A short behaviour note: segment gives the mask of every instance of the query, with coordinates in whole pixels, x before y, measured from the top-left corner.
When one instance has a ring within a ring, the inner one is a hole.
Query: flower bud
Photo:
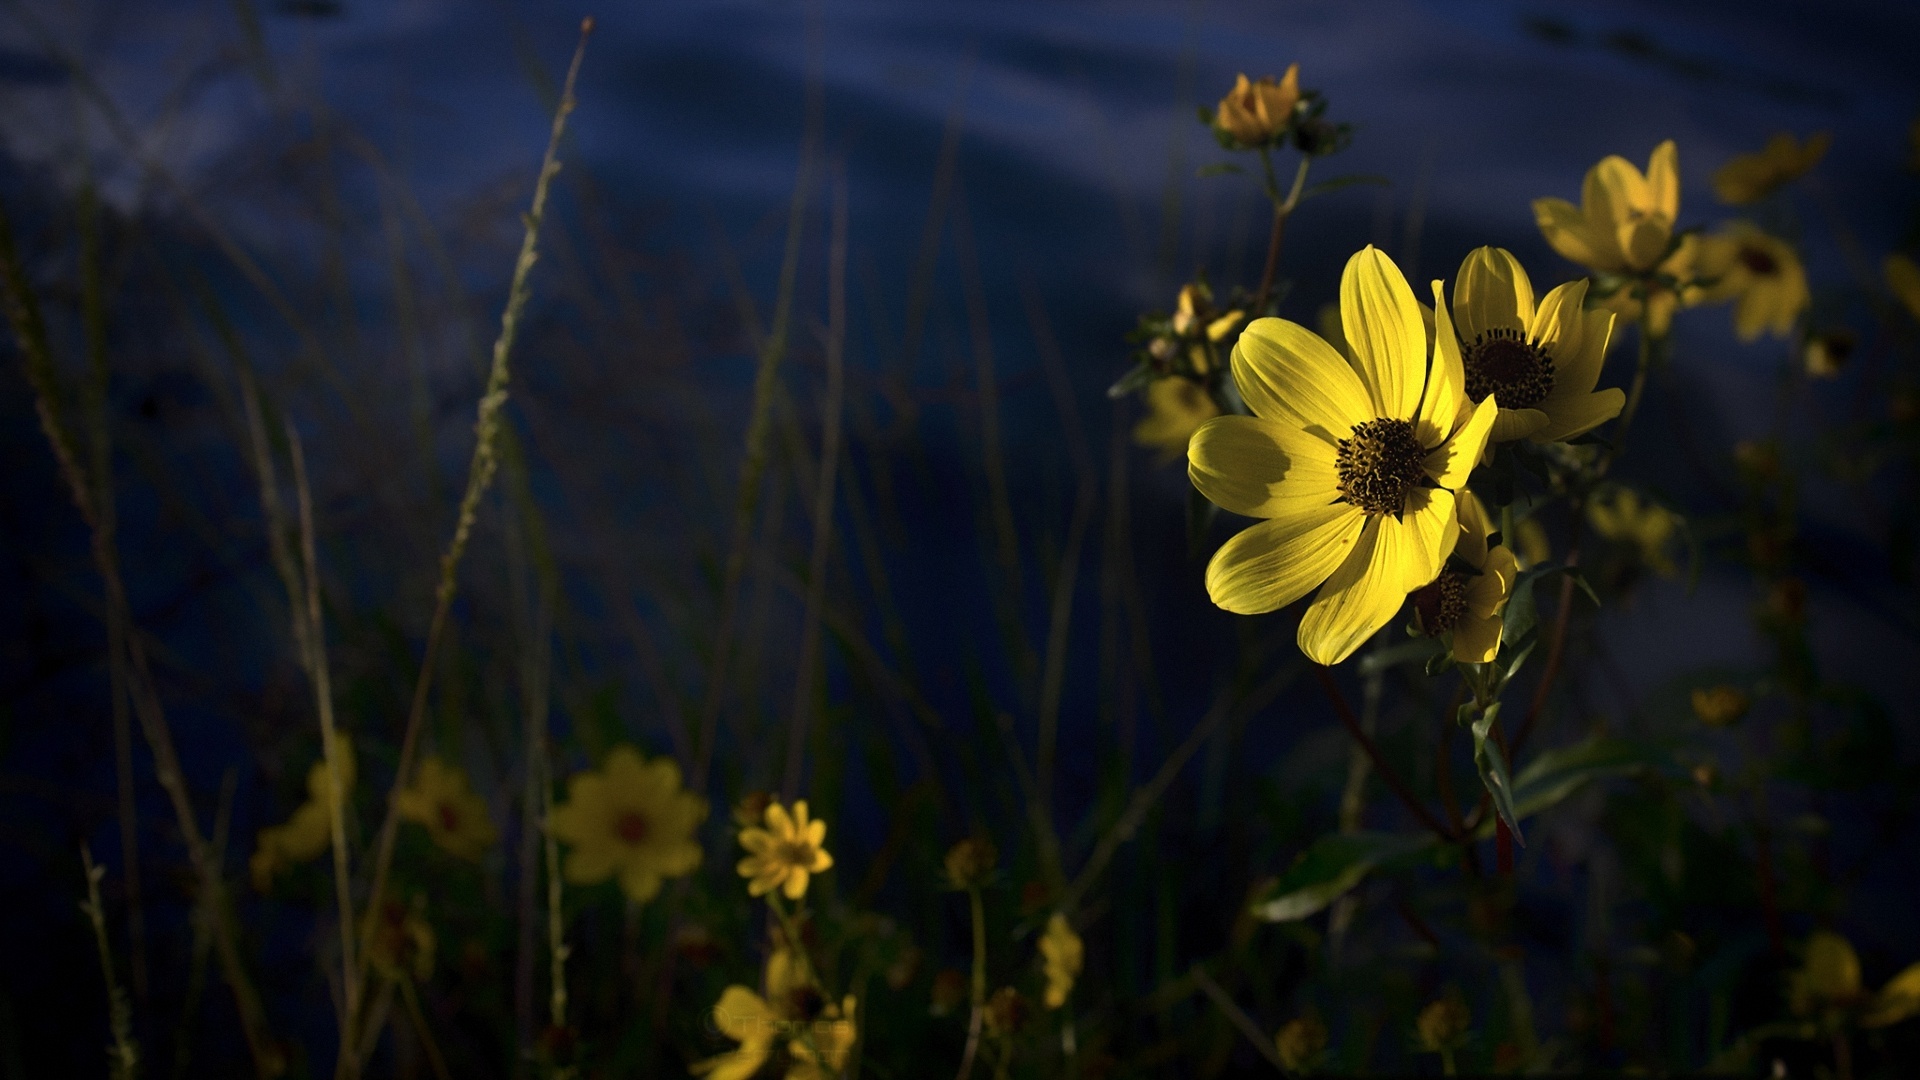
[[[1240,73],[1233,89],[1221,100],[1213,119],[1214,129],[1242,147],[1251,148],[1272,143],[1289,128],[1295,108],[1301,97],[1298,81],[1298,64],[1293,64],[1278,82],[1270,76],[1253,81]]]
[[[981,838],[969,838],[954,845],[945,856],[945,870],[950,883],[956,888],[963,889],[977,888],[986,883],[993,871],[997,860],[997,852],[991,842]]]

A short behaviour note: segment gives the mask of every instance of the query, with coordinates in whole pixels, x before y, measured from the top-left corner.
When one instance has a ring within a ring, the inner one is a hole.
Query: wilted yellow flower
[[[1786,337],[1811,301],[1806,275],[1793,246],[1747,222],[1734,222],[1718,233],[1720,243],[1703,246],[1696,274],[1713,283],[1703,286],[1703,302],[1734,301],[1736,336],[1749,343],[1768,330],[1776,337]]]
[[[1580,208],[1560,198],[1540,198],[1533,203],[1537,223],[1549,244],[1564,257],[1598,271],[1625,274],[1650,270],[1660,263],[1669,246],[1679,207],[1679,184],[1676,146],[1670,139],[1654,148],[1645,174],[1621,156],[1610,155],[1588,171],[1584,181]]]
[[[1314,1067],[1326,1050],[1329,1040],[1329,1033],[1324,1023],[1316,1016],[1304,1015],[1287,1022],[1275,1036],[1275,1047],[1284,1067],[1290,1072],[1304,1072]]]
[[[563,869],[568,883],[596,884],[617,876],[623,892],[635,902],[647,902],[658,893],[663,878],[685,875],[699,866],[703,856],[693,832],[709,813],[706,800],[682,790],[679,766],[670,759],[646,760],[630,746],[619,746],[609,754],[602,769],[578,774],[569,779],[567,802],[553,809],[547,826],[555,837],[571,846]]]
[[[1842,372],[1857,344],[1854,334],[1844,329],[1835,329],[1813,336],[1806,344],[1804,355],[1805,370],[1810,377],[1825,379],[1837,378]]]
[[[1826,132],[1815,133],[1802,144],[1791,133],[1781,132],[1773,136],[1762,150],[1756,153],[1737,155],[1715,172],[1712,183],[1721,202],[1731,205],[1744,205],[1758,201],[1783,185],[1806,173],[1823,157],[1831,142],[1831,135]]]
[[[1895,253],[1887,256],[1882,266],[1886,283],[1897,301],[1916,319],[1920,319],[1920,266],[1905,254]]]
[[[1494,527],[1478,498],[1464,488],[1457,495],[1459,536],[1451,559],[1433,580],[1410,595],[1417,624],[1430,636],[1451,633],[1453,656],[1463,663],[1490,663],[1497,654],[1503,630],[1502,612],[1517,574],[1517,562],[1506,546],[1487,546]],[[1465,563],[1473,572],[1455,567],[1455,561]]]
[[[770,804],[765,811],[765,828],[744,829],[739,836],[740,843],[751,853],[737,864],[741,876],[749,879],[749,894],[758,897],[780,887],[788,900],[798,900],[805,894],[811,875],[832,868],[833,860],[823,846],[826,824],[822,821],[809,821],[806,801],[795,802],[791,813],[777,801]]]
[[[1557,286],[1536,306],[1530,279],[1513,254],[1496,247],[1481,247],[1469,255],[1458,271],[1453,299],[1453,321],[1460,337],[1467,398],[1476,403],[1494,396],[1500,409],[1489,437],[1495,442],[1529,437],[1538,443],[1571,439],[1618,415],[1626,397],[1618,387],[1594,392],[1609,343],[1614,316],[1607,312],[1582,310],[1588,284],[1585,278]]]
[[[1149,414],[1135,425],[1132,434],[1137,445],[1159,450],[1162,461],[1169,461],[1186,454],[1192,434],[1204,422],[1221,414],[1220,410],[1203,386],[1182,376],[1158,379],[1146,387],[1144,395]]]
[[[256,888],[265,891],[280,872],[293,865],[314,859],[330,848],[332,833],[329,769],[324,759],[310,767],[306,777],[307,798],[283,824],[260,830],[250,864],[250,873]],[[336,737],[339,751],[342,793],[350,794],[357,779],[352,737],[340,732]]]
[[[1454,1049],[1463,1039],[1471,1026],[1471,1014],[1465,1003],[1455,997],[1449,996],[1433,1001],[1422,1010],[1416,1021],[1416,1030],[1422,1047],[1428,1051],[1437,1053]]]
[[[1057,1009],[1064,1005],[1083,966],[1084,958],[1084,944],[1063,914],[1055,913],[1050,918],[1046,930],[1038,945],[1044,961],[1044,972],[1047,982],[1043,1001],[1048,1009]]]
[[[422,824],[437,845],[462,858],[476,860],[497,840],[497,831],[489,816],[484,800],[471,791],[468,779],[463,771],[436,758],[429,758],[422,762],[412,786],[395,793],[395,806],[400,818]]]
[[[1277,81],[1269,75],[1253,82],[1244,74],[1238,75],[1235,86],[1219,103],[1214,119],[1214,126],[1244,148],[1270,144],[1290,127],[1295,107],[1302,97],[1299,87],[1299,64],[1290,65],[1283,77]]]
[[[1751,705],[1747,695],[1734,686],[1728,685],[1695,688],[1691,693],[1691,704],[1696,717],[1704,724],[1714,727],[1723,727],[1735,722],[1745,715]]]
[[[435,963],[437,939],[422,910],[423,905],[418,898],[412,906],[393,899],[386,899],[383,903],[377,919],[372,912],[363,917],[361,924],[362,940],[368,943],[367,960],[382,977],[393,980],[409,978],[421,983],[430,977]]]
[[[1597,498],[1589,504],[1586,517],[1597,533],[1606,539],[1622,543],[1634,548],[1641,562],[1664,578],[1678,575],[1678,568],[1666,551],[1678,528],[1679,518],[1666,508],[1651,502],[1643,502],[1639,494],[1631,489],[1621,488],[1615,490],[1611,498]]]
[[[1276,610],[1319,588],[1300,625],[1297,641],[1311,660],[1338,664],[1394,617],[1409,591],[1434,579],[1451,548],[1455,494],[1481,456],[1498,407],[1490,397],[1476,408],[1467,397],[1459,344],[1446,311],[1442,283],[1433,282],[1439,324],[1430,360],[1424,319],[1410,287],[1392,260],[1370,246],[1349,260],[1341,284],[1342,320],[1351,355],[1344,356],[1303,326],[1275,318],[1258,319],[1245,330],[1232,352],[1232,371],[1241,395],[1255,416],[1221,416],[1200,426],[1189,447],[1189,475],[1197,490],[1225,510],[1264,520],[1227,541],[1209,562],[1205,581],[1213,602],[1230,611],[1252,614]]]

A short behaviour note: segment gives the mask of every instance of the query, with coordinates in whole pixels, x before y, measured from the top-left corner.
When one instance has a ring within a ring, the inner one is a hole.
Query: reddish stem
[[[1392,770],[1373,741],[1365,732],[1326,667],[1316,664],[1313,669],[1318,680],[1328,696],[1340,720],[1368,756],[1374,768],[1389,788],[1415,815],[1424,826],[1446,841],[1455,842],[1459,839],[1418,801],[1396,772]]]

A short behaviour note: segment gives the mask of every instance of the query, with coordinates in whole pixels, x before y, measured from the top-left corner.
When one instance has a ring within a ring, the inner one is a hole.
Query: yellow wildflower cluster
[[[1608,496],[1596,498],[1587,508],[1587,521],[1602,538],[1622,544],[1634,552],[1641,564],[1663,577],[1675,577],[1679,571],[1669,553],[1671,543],[1678,531],[1681,519],[1667,508],[1643,499],[1632,489],[1616,488]]]
[[[1082,969],[1084,961],[1084,947],[1082,941],[1064,915],[1055,912],[1050,918],[1039,945],[1044,962],[1044,972],[1047,982],[1044,1000],[1047,1009],[1059,1009],[1064,1005]]]
[[[265,892],[278,874],[294,865],[317,858],[331,847],[332,830],[331,781],[327,763],[323,760],[310,767],[306,779],[307,798],[285,823],[260,831],[250,863],[250,874],[256,888]],[[350,794],[356,779],[352,741],[348,735],[336,735],[339,754],[341,792]]]

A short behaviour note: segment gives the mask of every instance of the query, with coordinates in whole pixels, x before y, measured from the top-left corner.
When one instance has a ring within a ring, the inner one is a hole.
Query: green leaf
[[[1156,379],[1157,374],[1150,364],[1142,360],[1110,386],[1106,395],[1112,399],[1117,399],[1144,388]]]
[[[1433,844],[1432,836],[1358,832],[1329,834],[1315,841],[1271,889],[1251,906],[1254,916],[1270,922],[1298,921],[1317,913],[1359,884],[1370,872],[1390,862],[1400,861],[1423,852]]]
[[[1513,779],[1513,801],[1516,815],[1523,818],[1535,815],[1563,801],[1590,781],[1612,776],[1628,775],[1648,771],[1678,771],[1678,764],[1663,746],[1633,740],[1595,735],[1573,745],[1543,752],[1530,761]]]
[[[1512,782],[1508,774],[1507,765],[1497,743],[1488,738],[1501,706],[1497,702],[1488,707],[1472,724],[1475,749],[1474,760],[1482,782],[1492,799],[1493,805],[1501,819],[1505,821],[1516,843],[1525,847],[1515,810]]]

